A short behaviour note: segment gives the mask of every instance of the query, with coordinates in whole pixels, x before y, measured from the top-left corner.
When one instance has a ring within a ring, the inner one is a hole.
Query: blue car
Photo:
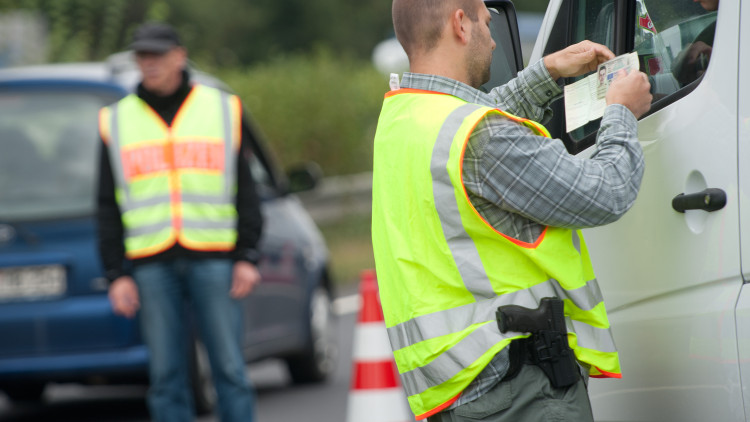
[[[98,152],[97,112],[102,106],[113,103],[133,90],[139,77],[127,53],[103,63],[64,64],[0,70],[0,389],[13,401],[39,400],[49,382],[106,383],[147,383],[148,353],[140,336],[137,321],[113,315],[107,296],[108,285],[98,258],[95,215],[95,198]],[[312,188],[318,178],[313,164],[282,174],[256,134],[251,169],[261,197],[265,224],[259,266],[263,282],[244,302],[244,355],[247,362],[273,357],[284,358],[294,382],[318,382],[326,379],[334,366],[332,291],[327,248],[320,232],[293,192]],[[206,356],[199,338],[193,336],[192,346],[185,348],[190,357],[196,407],[201,414],[211,410],[215,397]],[[221,81],[194,70],[192,79],[225,89]]]

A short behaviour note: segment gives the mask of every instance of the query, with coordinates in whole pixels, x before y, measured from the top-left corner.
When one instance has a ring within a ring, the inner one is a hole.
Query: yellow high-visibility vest
[[[403,89],[386,94],[378,125],[374,145],[372,239],[384,317],[394,355],[411,408],[419,420],[447,408],[494,357],[514,339],[528,337],[528,333],[500,333],[494,314],[498,306],[513,304],[535,309],[543,297],[559,297],[564,301],[569,343],[579,361],[589,366],[591,376],[620,377],[620,366],[604,304],[582,236],[575,230],[547,226],[535,244],[526,243],[497,232],[472,206],[462,180],[463,155],[470,133],[486,114],[497,113],[523,124],[542,136],[550,136],[542,125],[492,108],[469,103],[453,96],[427,91]]]
[[[192,88],[169,127],[154,110],[133,93],[113,105],[102,109],[99,116],[100,135],[107,145],[116,187],[116,198],[122,214],[126,254],[127,258],[140,258],[155,255],[178,243],[187,249],[203,251],[230,251],[234,249],[237,237],[237,212],[236,208],[237,158],[241,136],[241,105],[237,97],[211,87],[197,85]]]

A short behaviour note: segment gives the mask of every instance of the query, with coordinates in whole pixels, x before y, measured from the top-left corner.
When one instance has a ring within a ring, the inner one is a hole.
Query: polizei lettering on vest
[[[164,145],[147,145],[129,149],[122,151],[123,169],[127,180],[139,177],[146,176],[172,169],[186,169],[207,170],[221,172],[225,170],[225,152],[223,143],[208,142],[197,140],[196,141],[182,142]]]

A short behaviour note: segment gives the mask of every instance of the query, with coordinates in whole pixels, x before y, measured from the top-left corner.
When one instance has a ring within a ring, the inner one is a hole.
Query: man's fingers
[[[233,271],[232,286],[229,293],[232,298],[239,299],[244,297],[250,294],[254,288],[260,281],[260,275],[256,267],[248,262],[238,261],[235,265]]]
[[[138,290],[133,280],[129,276],[124,276],[114,281],[111,286],[108,294],[113,310],[115,314],[124,316],[128,318],[133,318],[140,307],[138,292]]]
[[[584,41],[572,46],[570,52],[572,53],[570,65],[575,66],[580,66],[579,69],[589,72],[597,70],[598,65],[614,58],[615,56],[613,52],[603,45],[589,41]]]
[[[128,297],[117,297],[112,301],[113,309],[114,313],[129,318],[133,317],[137,311],[139,307],[138,301]]]
[[[610,49],[603,45],[594,42],[588,41],[583,41],[575,45],[574,48],[580,52],[585,52],[592,55],[591,56],[592,59],[596,58],[598,62],[603,62],[611,59],[615,57],[614,53]]]
[[[251,281],[244,280],[242,281],[236,281],[233,285],[232,289],[230,291],[230,295],[232,298],[239,299],[244,297],[250,294],[253,289],[254,285]]]
[[[593,47],[598,59],[599,63],[602,63],[615,58],[614,53],[605,46],[600,44],[593,43]]]
[[[230,296],[235,299],[239,299],[244,297],[250,294],[258,282],[252,275],[244,275],[246,276],[235,277],[233,280],[232,287],[230,290]]]

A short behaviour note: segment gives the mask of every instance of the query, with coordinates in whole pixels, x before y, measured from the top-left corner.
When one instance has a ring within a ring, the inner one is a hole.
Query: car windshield
[[[89,89],[42,89],[38,87],[16,88],[0,91],[0,221],[24,221],[83,216],[94,214],[98,143],[97,122],[98,110],[103,106],[116,101],[117,97],[112,91],[101,91]]]

